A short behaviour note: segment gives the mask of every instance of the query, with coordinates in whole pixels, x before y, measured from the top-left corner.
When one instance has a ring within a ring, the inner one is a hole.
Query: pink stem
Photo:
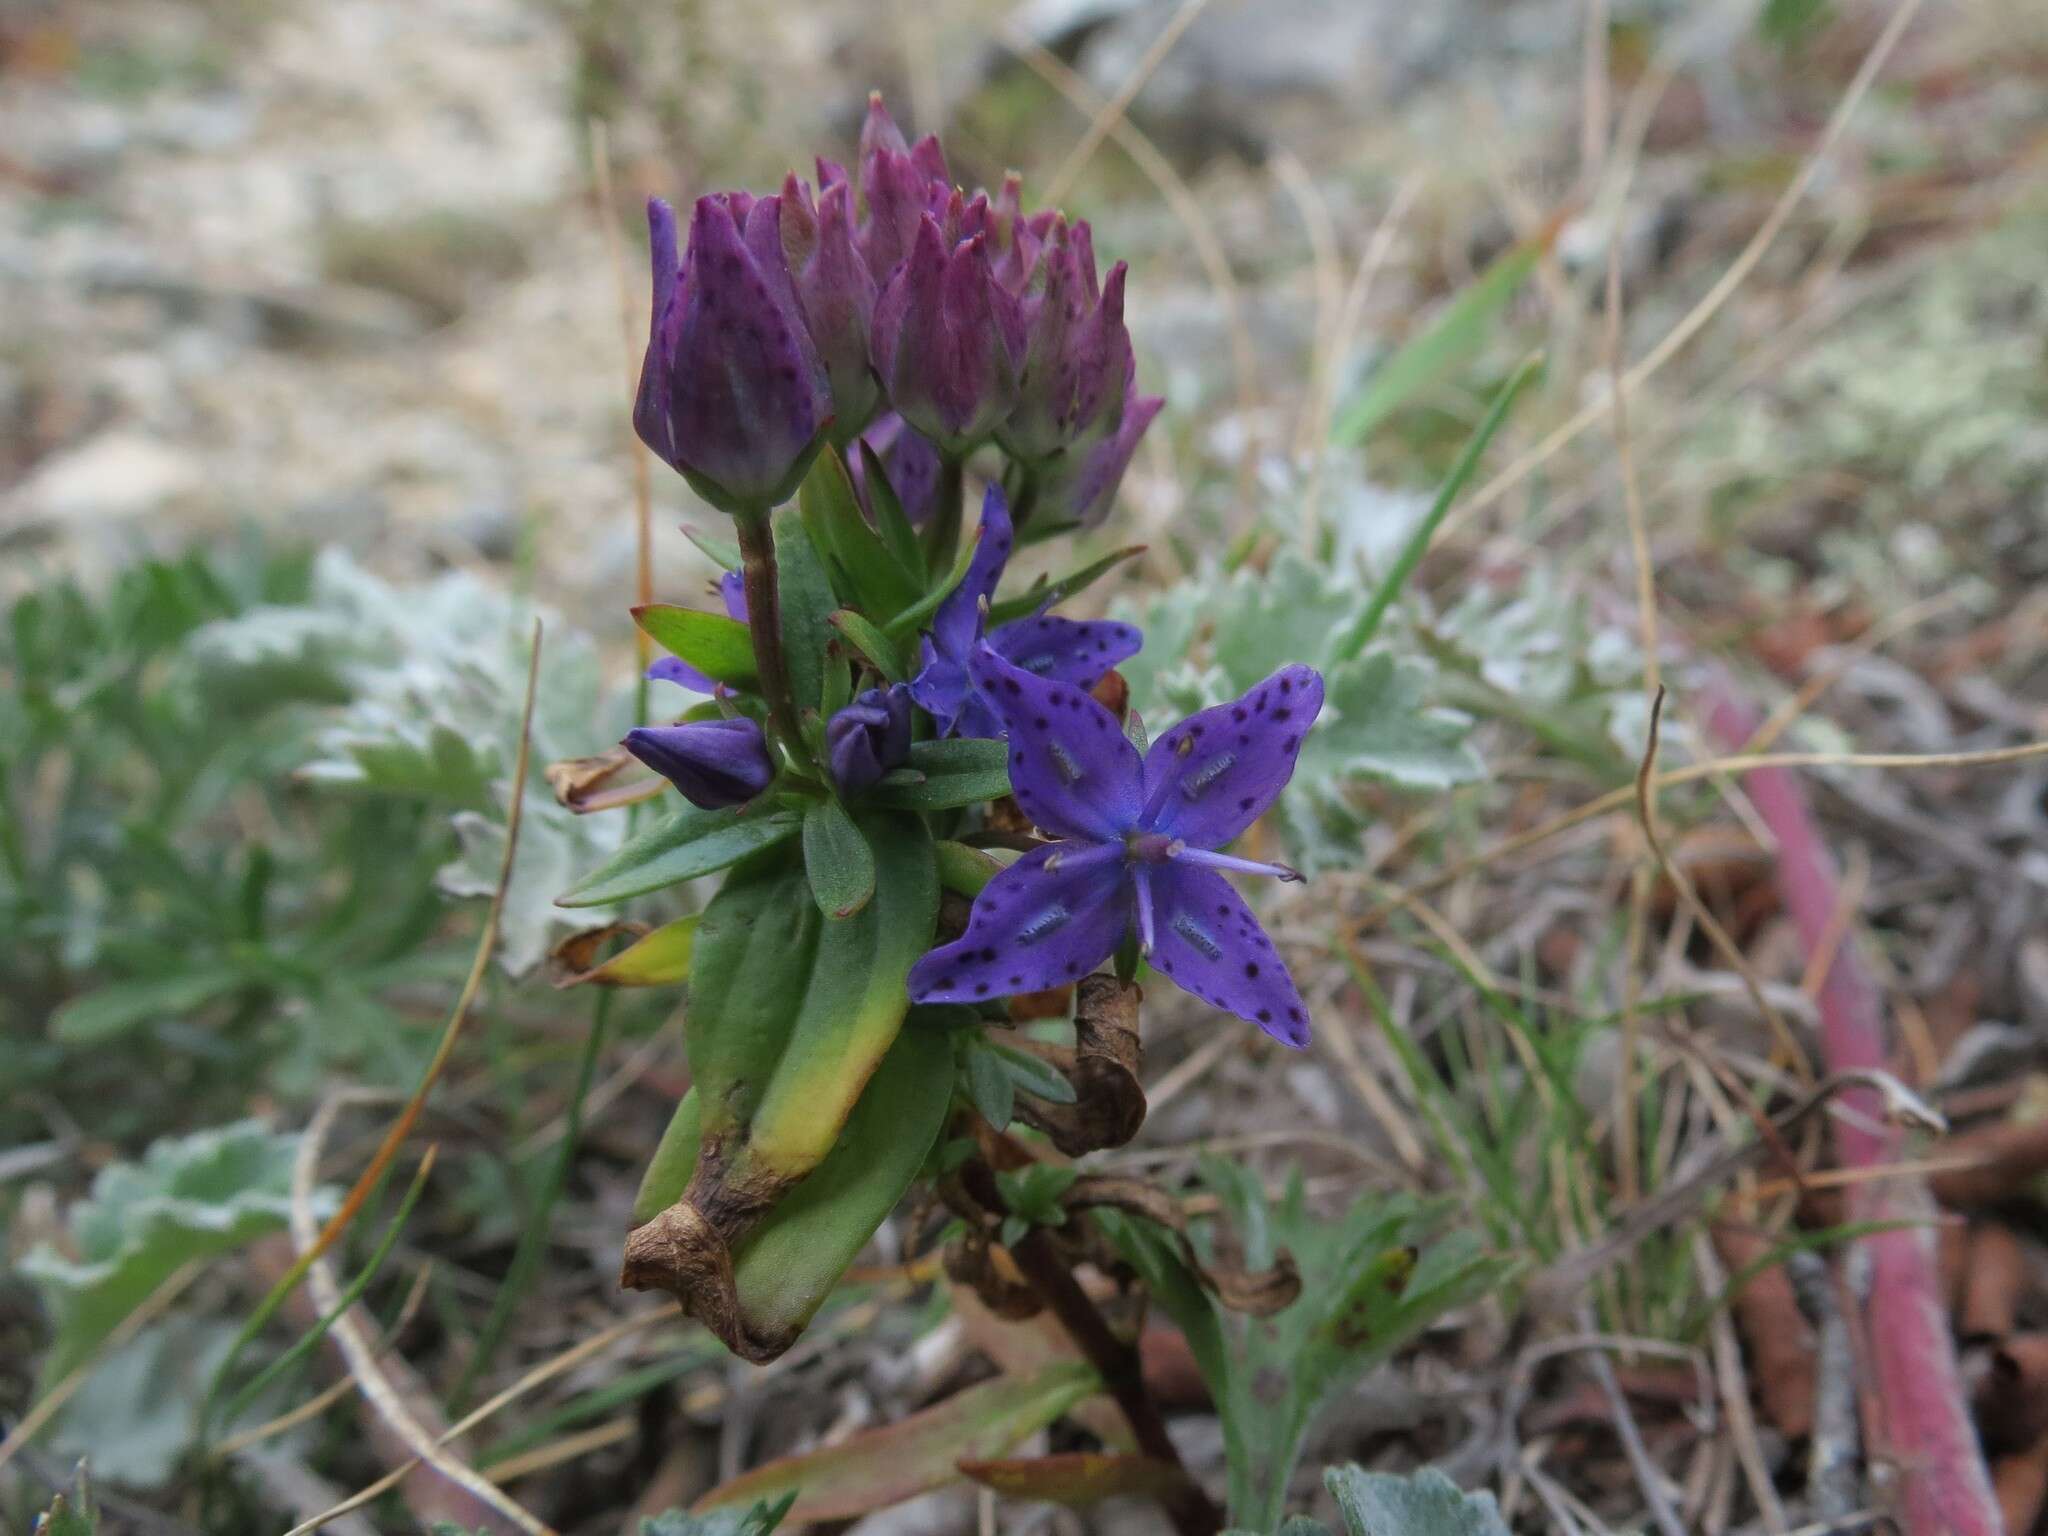
[[[1892,1458],[1907,1536],[2000,1536],[2004,1523],[1968,1412],[1935,1256],[1932,1201],[1917,1176],[1893,1175],[1850,1185],[1850,1217],[1857,1222],[1906,1220],[1917,1223],[1857,1240],[1870,1268],[1866,1326],[1876,1377],[1869,1441]],[[1743,785],[1777,843],[1779,888],[1809,956],[1827,942],[1843,898],[1836,865],[1813,819],[1805,794],[1789,769],[1765,767],[1745,772]],[[1833,955],[1819,998],[1822,1050],[1829,1071],[1890,1069],[1884,1000],[1850,938]],[[1900,1160],[1901,1134],[1885,1122],[1875,1090],[1853,1089],[1841,1097],[1846,1114],[1832,1122],[1838,1155],[1845,1168],[1873,1168]],[[1762,721],[1725,680],[1707,688],[1708,730],[1725,751],[1740,751]]]

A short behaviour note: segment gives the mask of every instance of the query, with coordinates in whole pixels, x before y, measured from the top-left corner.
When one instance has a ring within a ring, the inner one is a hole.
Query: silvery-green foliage
[[[1365,818],[1357,806],[1358,786],[1374,781],[1416,791],[1438,791],[1481,777],[1484,764],[1468,739],[1473,719],[1442,704],[1434,689],[1437,668],[1409,644],[1383,641],[1356,658],[1340,654],[1341,635],[1369,601],[1371,589],[1352,563],[1319,569],[1294,549],[1282,549],[1263,571],[1209,571],[1122,615],[1145,628],[1146,649],[1120,666],[1131,686],[1134,706],[1148,717],[1170,720],[1230,698],[1294,659],[1320,667],[1328,689],[1324,713],[1305,743],[1292,781],[1278,803],[1278,818],[1294,861],[1308,873],[1357,861]]]
[[[310,782],[402,795],[447,807],[462,851],[440,874],[441,889],[456,896],[489,896],[502,852],[534,619],[545,628],[519,854],[501,928],[499,960],[514,975],[531,969],[561,934],[601,925],[612,909],[558,910],[552,900],[580,872],[604,861],[624,837],[625,817],[576,815],[557,805],[539,773],[545,763],[586,753],[593,741],[616,740],[628,723],[625,694],[606,688],[595,645],[552,614],[460,571],[414,587],[388,583],[331,549],[315,563],[310,601],[301,607],[261,609],[211,626],[194,638],[194,648],[219,668],[325,668],[348,699],[316,735],[316,754],[300,772]]]
[[[274,1133],[259,1121],[246,1121],[152,1143],[139,1163],[113,1163],[96,1175],[90,1196],[71,1207],[66,1254],[45,1243],[23,1259],[20,1272],[38,1284],[57,1321],[57,1335],[42,1365],[46,1382],[60,1379],[184,1262],[234,1249],[286,1224],[295,1135]]]
[[[1429,1466],[1407,1475],[1373,1472],[1351,1465],[1327,1469],[1323,1482],[1339,1505],[1347,1536],[1507,1536],[1507,1528],[1491,1492],[1466,1493],[1440,1471]],[[1280,1524],[1275,1536],[1331,1536],[1327,1526],[1298,1515]],[[1254,1536],[1250,1532],[1232,1531],[1225,1536]]]

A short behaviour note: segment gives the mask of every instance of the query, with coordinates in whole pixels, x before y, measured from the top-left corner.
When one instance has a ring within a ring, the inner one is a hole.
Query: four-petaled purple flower
[[[790,498],[822,443],[833,405],[829,381],[791,282],[780,229],[779,199],[731,192],[699,198],[694,209],[686,258],[678,262],[675,212],[659,198],[649,201],[653,294],[650,333],[632,418],[640,438],[712,504],[734,515],[759,515]]]
[[[622,742],[629,754],[670,781],[691,802],[703,809],[717,809],[749,802],[766,790],[776,774],[761,725],[748,718],[733,718],[633,728]]]
[[[1007,662],[1039,678],[1087,688],[1142,647],[1142,635],[1135,626],[1111,621],[1072,621],[1042,612],[986,630],[988,606],[1014,546],[1014,534],[1003,492],[991,484],[984,498],[978,543],[965,578],[938,609],[923,645],[923,668],[909,685],[914,700],[938,723],[940,734],[989,739],[1005,733],[999,700],[990,698],[972,663],[978,649],[985,645]]]
[[[1111,956],[1132,929],[1154,968],[1213,1006],[1245,1018],[1288,1046],[1305,1047],[1311,1033],[1306,1008],[1286,967],[1259,923],[1219,870],[1300,878],[1284,865],[1258,863],[1219,852],[1270,806],[1290,779],[1301,743],[1323,703],[1323,679],[1307,665],[1286,666],[1235,701],[1194,714],[1159,737],[1142,760],[1111,714],[1080,688],[1024,672],[984,646],[969,663],[975,681],[1007,726],[1012,793],[1036,825],[1059,840],[1030,851],[993,879],[975,901],[964,936],[925,955],[911,971],[907,987],[913,1002],[972,1002],[1069,984]]]
[[[731,691],[683,660],[672,655],[657,658],[646,670],[648,680],[673,682],[691,691],[708,694],[721,694]],[[719,593],[728,616],[739,623],[747,622],[749,612],[745,594],[743,574],[738,571],[726,571],[719,578]]]

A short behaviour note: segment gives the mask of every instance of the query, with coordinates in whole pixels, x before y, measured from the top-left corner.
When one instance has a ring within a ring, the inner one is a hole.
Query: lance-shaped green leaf
[[[796,507],[786,505],[773,515],[772,524],[776,553],[780,623],[787,670],[793,697],[800,711],[816,708],[823,696],[827,646],[836,636],[828,621],[838,606],[825,565]]]
[[[735,870],[704,915],[696,940],[688,1048],[693,1078],[706,1102],[704,1138],[722,1143],[721,1167],[730,1179],[795,1180],[813,1169],[828,1151],[874,1067],[896,1036],[908,1005],[904,984],[911,963],[929,947],[937,912],[937,878],[929,836],[915,818],[884,814],[858,820],[875,862],[875,895],[860,911],[843,921],[823,922],[801,865],[776,855]]]
[[[862,514],[844,463],[834,450],[820,453],[798,493],[799,513],[816,549],[844,575],[849,597],[863,609],[887,618],[916,602],[922,591],[922,576],[903,566]]]
[[[699,915],[690,915],[656,928],[592,969],[559,982],[560,986],[591,984],[625,987],[644,987],[680,984],[688,979]]]
[[[798,1521],[846,1520],[883,1508],[959,1479],[958,1463],[994,1458],[1101,1388],[1096,1372],[1085,1364],[1057,1364],[1029,1378],[997,1377],[898,1422],[861,1432],[827,1449],[775,1460],[713,1490],[699,1505],[700,1509],[748,1503],[793,1490],[798,1495],[790,1517]]]
[[[879,456],[863,437],[858,446],[863,457],[864,479],[879,535],[890,552],[902,567],[913,574],[920,589],[930,577],[922,543],[907,516]]]
[[[1144,553],[1147,546],[1137,545],[1122,548],[1056,580],[1036,582],[1023,594],[992,604],[988,623],[990,628],[1061,603],[1090,586],[1118,565]]]
[[[705,612],[675,605],[653,604],[632,608],[634,623],[654,642],[711,680],[747,690],[757,686],[758,676],[752,641],[746,625],[724,614]]]
[[[859,911],[875,893],[877,867],[867,841],[843,806],[834,798],[815,802],[804,814],[803,851],[807,876],[818,907],[828,919],[844,919]]]
[[[951,1047],[943,1036],[925,1030],[902,1033],[882,1060],[826,1159],[734,1245],[733,1258],[736,1303],[750,1333],[766,1338],[795,1339],[906,1192],[939,1135],[950,1103],[953,1075]],[[643,1178],[632,1215],[635,1223],[645,1222],[681,1199],[695,1171],[703,1125],[698,1088],[693,1087],[676,1111]]]
[[[929,619],[967,575],[981,534],[978,527],[974,537],[963,541],[955,556],[953,563],[939,582],[911,607],[902,611],[884,625],[885,633],[892,635],[909,634]]]
[[[832,615],[831,622],[852,647],[890,682],[906,681],[908,673],[903,661],[903,646],[886,636],[872,622],[853,610],[840,610]]]
[[[1002,741],[960,738],[916,743],[911,748],[907,772],[901,779],[887,778],[869,796],[875,803],[905,810],[932,811],[962,807],[998,798],[1010,792],[1006,746]]]
[[[600,906],[645,894],[725,868],[797,834],[802,818],[796,811],[746,806],[707,810],[689,805],[629,840],[619,852],[557,899],[561,907]]]

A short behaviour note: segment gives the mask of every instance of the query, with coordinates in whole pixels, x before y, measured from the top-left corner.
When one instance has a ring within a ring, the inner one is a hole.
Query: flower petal
[[[930,633],[940,654],[964,664],[982,632],[982,604],[992,598],[1014,546],[1014,534],[1005,496],[998,485],[990,484],[984,496],[979,537],[967,573],[935,614]]]
[[[1152,744],[1145,761],[1145,828],[1203,849],[1219,848],[1239,835],[1273,803],[1292,775],[1301,742],[1323,705],[1323,680],[1312,667],[1296,664],[1281,669],[1233,702],[1199,712],[1170,729]]]
[[[1112,714],[1080,688],[1023,671],[983,644],[969,661],[969,674],[984,700],[1001,716],[1011,747],[1009,768],[1013,795],[1035,824],[1057,836],[1118,843],[1136,824],[1141,807],[1142,763]]]
[[[924,955],[909,973],[908,992],[914,1002],[971,1002],[1065,985],[1099,966],[1122,939],[1129,921],[1129,886],[1119,845],[1072,843],[1037,847],[993,878],[976,899],[964,937]]]
[[[1285,965],[1254,916],[1227,881],[1210,870],[1172,860],[1148,870],[1154,910],[1154,941],[1149,960],[1155,969],[1207,1003],[1252,1022],[1281,1043],[1297,1049],[1307,1046],[1311,1031],[1306,1008]]]
[[[1041,677],[1091,688],[1107,671],[1142,649],[1143,636],[1135,626],[1111,621],[1074,621],[1043,613],[1002,625],[988,634],[988,644],[1012,664]]]
[[[645,675],[649,680],[671,682],[695,692],[709,694],[716,693],[718,686],[715,681],[676,656],[664,656],[656,659],[647,667]]]

